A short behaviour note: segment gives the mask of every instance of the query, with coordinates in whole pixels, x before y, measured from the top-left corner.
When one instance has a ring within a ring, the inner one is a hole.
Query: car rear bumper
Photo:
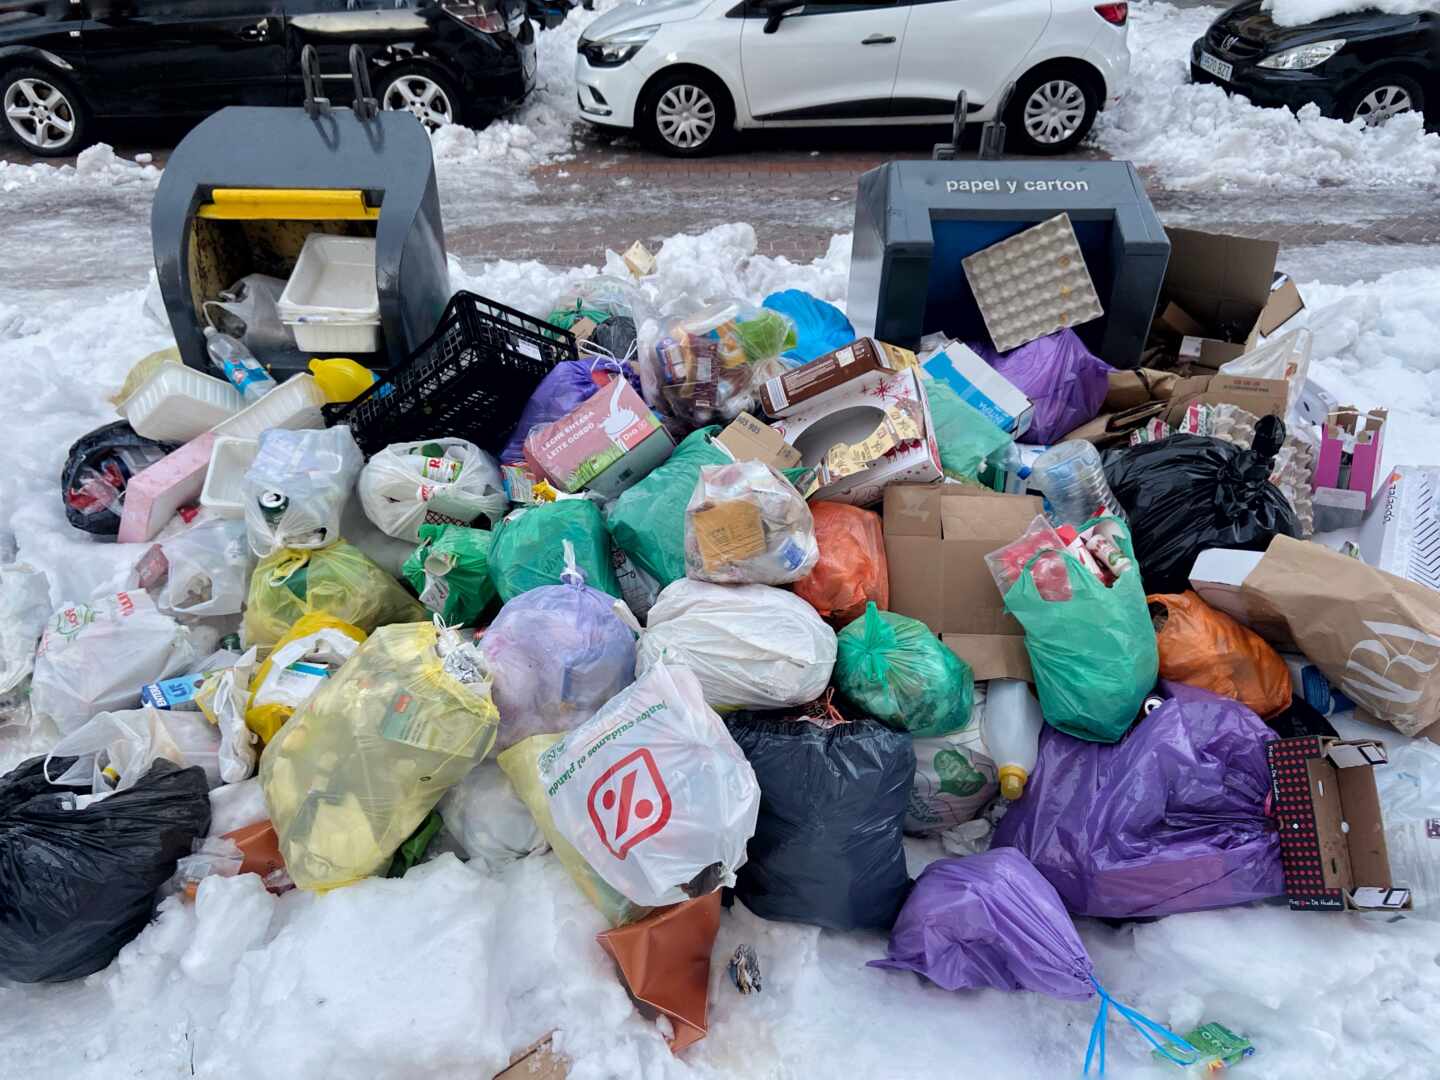
[[[489,36],[489,40],[475,42],[461,51],[458,65],[463,91],[474,110],[493,116],[500,114],[520,104],[535,86],[537,65],[535,30],[526,19],[515,33]]]
[[[1295,111],[1313,102],[1327,116],[1339,116],[1345,88],[1337,79],[1315,71],[1281,71],[1262,68],[1221,56],[1205,48],[1204,38],[1193,42],[1190,60],[1191,82],[1216,85],[1230,92],[1240,94],[1259,106],[1288,108]],[[1199,67],[1201,51],[1209,51],[1218,58],[1233,65],[1233,75],[1230,81],[1223,80]]]

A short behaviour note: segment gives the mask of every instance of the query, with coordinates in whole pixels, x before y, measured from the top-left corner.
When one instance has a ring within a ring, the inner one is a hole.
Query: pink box
[[[204,484],[216,435],[207,433],[191,441],[131,478],[125,488],[122,516],[117,538],[121,542],[145,542],[157,535],[179,508],[198,500]]]
[[[1387,416],[1386,409],[1374,409],[1366,415],[1351,405],[1331,412],[1322,430],[1322,439],[1312,487],[1364,492],[1367,509],[1382,476],[1383,434]]]

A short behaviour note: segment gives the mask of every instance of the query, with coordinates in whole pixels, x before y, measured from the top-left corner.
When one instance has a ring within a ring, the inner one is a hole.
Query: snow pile
[[[150,188],[158,184],[161,170],[150,163],[150,154],[140,154],[135,161],[119,157],[108,144],[98,143],[79,153],[74,165],[53,165],[46,163],[21,164],[0,161],[0,192],[10,192],[29,187],[38,187],[58,184],[70,188],[105,190],[132,188]]]
[[[1216,86],[1189,83],[1189,59],[1192,42],[1204,34],[1218,13],[1217,8],[1179,8],[1165,3],[1144,3],[1131,5],[1131,76],[1126,95],[1117,107],[1100,113],[1093,137],[1113,157],[1131,159],[1170,189],[1211,191],[1244,188],[1300,189],[1339,184],[1422,187],[1440,184],[1440,134],[1426,134],[1420,115],[1403,115],[1376,129],[1323,117],[1313,104],[1296,115],[1284,109],[1261,108]]]
[[[1426,12],[1440,12],[1440,3],[1435,0],[1267,0],[1262,9],[1269,13],[1276,24],[1288,27],[1300,26],[1338,15],[1375,11],[1393,14],[1408,14]]]

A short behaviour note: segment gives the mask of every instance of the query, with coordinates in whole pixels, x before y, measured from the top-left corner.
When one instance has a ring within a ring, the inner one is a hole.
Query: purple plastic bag
[[[1029,990],[1068,1000],[1086,1000],[1094,995],[1091,961],[1057,893],[1021,853],[1007,847],[964,858],[946,858],[930,863],[919,876],[892,930],[886,959],[871,961],[869,966],[918,972],[945,989],[992,988],[1008,991]]]
[[[501,463],[519,463],[524,461],[524,438],[536,427],[547,425],[559,419],[593,396],[599,388],[592,374],[623,372],[637,394],[642,393],[639,377],[632,365],[601,357],[560,361],[543,379],[526,404],[518,422],[499,458]]]
[[[1017,441],[1032,444],[1045,445],[1059,441],[1069,432],[1093,419],[1099,412],[1108,391],[1108,374],[1114,369],[1089,351],[1073,330],[1065,329],[1030,342],[1003,354],[997,352],[988,343],[974,342],[969,345],[977,354],[1032,401],[1034,410],[1031,426]]]
[[[1073,914],[1117,918],[1164,915],[1234,905],[1282,894],[1283,882],[1277,833],[1264,808],[1271,785],[1264,746],[1277,736],[1248,708],[1234,700],[1181,684],[1162,682],[1168,700],[1114,745],[1080,741],[1047,726],[1042,735],[1038,764],[1021,799],[1013,803],[996,830],[994,847],[1017,847],[1051,883]]]

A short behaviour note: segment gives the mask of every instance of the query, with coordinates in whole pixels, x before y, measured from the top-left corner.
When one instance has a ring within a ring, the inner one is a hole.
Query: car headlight
[[[1314,68],[1332,58],[1346,43],[1345,39],[1332,39],[1288,49],[1268,57],[1258,63],[1257,67],[1279,70],[1305,70]]]
[[[580,39],[577,50],[585,56],[591,65],[599,67],[610,67],[622,65],[635,55],[643,45],[651,39],[659,29],[659,25],[650,25],[619,31],[595,40]]]

